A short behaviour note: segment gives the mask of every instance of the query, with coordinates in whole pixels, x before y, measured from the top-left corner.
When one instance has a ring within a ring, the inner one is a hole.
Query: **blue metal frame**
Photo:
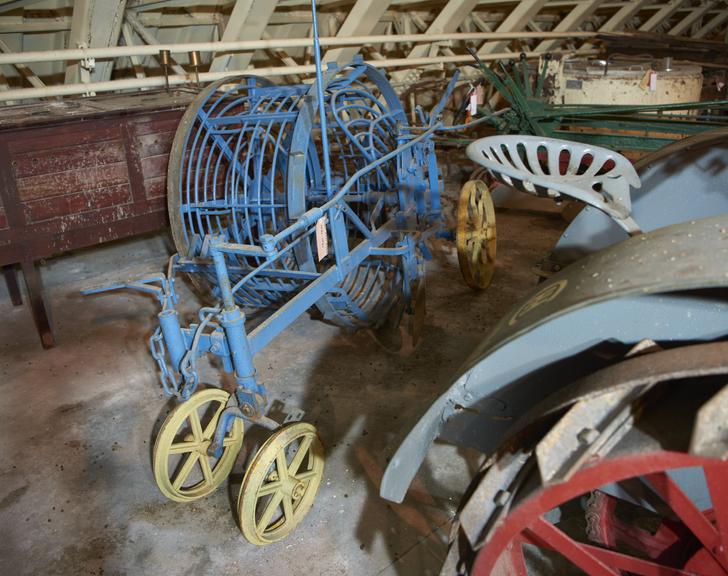
[[[419,134],[410,129],[403,107],[383,74],[360,60],[341,70],[333,65],[322,71],[313,0],[316,81],[312,86],[272,86],[268,81],[249,76],[219,81],[205,89],[183,119],[170,158],[170,216],[179,253],[171,258],[167,275],[85,291],[89,294],[124,287],[154,294],[160,302],[159,326],[150,339],[150,350],[159,367],[161,384],[166,394],[187,401],[199,385],[197,358],[210,353],[220,358],[225,370],[234,374],[237,392],[219,420],[210,453],[219,457],[224,436],[235,418],[242,418],[273,429],[278,425],[266,418],[267,388],[257,380],[253,357],[311,306],[318,305],[325,317],[347,327],[377,326],[398,298],[409,299],[428,253],[423,242],[441,228],[440,181],[431,137],[440,127],[439,114],[455,86],[456,76]],[[218,306],[200,308],[198,321],[183,328],[176,310],[175,275],[183,271],[205,282],[219,301]],[[313,257],[318,223],[324,217],[333,248],[331,257],[319,263]],[[246,329],[246,310],[264,308],[275,310],[249,333]],[[313,139],[319,130],[323,162]]]

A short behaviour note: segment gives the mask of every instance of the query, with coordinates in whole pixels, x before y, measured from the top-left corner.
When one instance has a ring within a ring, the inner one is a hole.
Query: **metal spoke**
[[[288,468],[288,474],[294,476],[296,475],[305,456],[308,452],[312,443],[313,439],[312,435],[303,438],[300,443],[298,451],[295,455]]]
[[[211,484],[213,483],[213,474],[212,469],[210,465],[209,459],[205,456],[201,456],[199,459],[203,474],[206,483]]]
[[[264,532],[271,520],[276,510],[280,505],[283,498],[282,492],[278,492],[272,496],[265,509],[263,514],[257,522],[257,528],[260,532]]]
[[[281,449],[277,452],[276,457],[276,466],[278,473],[279,478],[281,481],[286,479],[288,476],[288,469],[285,452],[285,447],[281,447]]]
[[[482,247],[482,243],[479,241],[473,243],[471,257],[471,262],[475,265],[478,261]]]
[[[170,445],[168,452],[170,454],[180,454],[192,452],[198,449],[200,445],[198,442],[183,442],[179,443],[175,443]]]
[[[222,403],[210,421],[205,427],[203,433],[204,438],[211,438],[214,433],[216,428],[219,421],[219,417],[224,407]]]
[[[179,470],[174,480],[172,485],[175,490],[179,490],[179,489],[187,478],[191,472],[195,464],[199,458],[199,453],[195,452],[189,454],[181,468]]]
[[[316,477],[319,473],[319,472],[315,470],[311,470],[303,473],[298,474],[298,473],[293,476],[299,481],[304,482],[309,480],[314,477]]]
[[[479,229],[483,227],[484,222],[486,213],[485,208],[483,201],[482,196],[478,198],[477,207],[477,217],[476,224]]]
[[[203,442],[204,436],[199,415],[196,408],[193,409],[188,418],[192,429],[192,433],[196,441]]]
[[[697,538],[708,552],[727,570],[728,565],[723,555],[717,555],[715,551],[720,543],[720,536],[709,520],[695,505],[674,480],[664,471],[643,476],[645,479],[660,497],[677,515],[680,519]]]
[[[555,526],[548,522],[542,517],[538,517],[528,530],[537,540],[561,554],[579,568],[591,576],[621,576],[619,572],[612,569],[595,556],[583,545],[576,542]]]
[[[725,561],[728,552],[728,466],[724,463],[713,466],[705,466],[704,472],[710,495],[719,538],[719,549],[723,551],[721,555]]]
[[[692,576],[693,573],[662,565],[652,561],[634,557],[614,551],[584,544],[582,546],[594,556],[611,566],[620,570],[625,571],[638,576]]]
[[[259,489],[257,493],[258,498],[269,495],[273,494],[280,490],[282,483],[280,482],[269,482],[269,483],[262,485]]]
[[[290,495],[284,495],[282,500],[283,504],[283,509],[285,518],[287,522],[293,522],[293,516],[294,514],[292,498]]]

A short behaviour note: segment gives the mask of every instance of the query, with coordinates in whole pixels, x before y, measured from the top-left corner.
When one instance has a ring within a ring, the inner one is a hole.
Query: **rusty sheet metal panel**
[[[134,235],[160,229],[168,225],[166,206],[166,170],[169,152],[177,125],[187,105],[195,95],[192,90],[103,97],[11,107],[3,111],[0,121],[0,262],[10,289],[15,277],[7,267],[22,262],[27,286],[40,286],[37,276],[29,283],[28,274],[36,275],[32,263],[37,259]],[[35,318],[45,346],[52,341],[44,310],[35,310],[43,304],[40,296],[30,294]]]

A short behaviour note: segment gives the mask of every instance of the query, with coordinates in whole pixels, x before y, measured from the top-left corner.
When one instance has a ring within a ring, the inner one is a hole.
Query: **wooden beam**
[[[713,30],[728,20],[728,7],[726,7],[723,12],[716,15],[704,25],[694,34],[691,37],[695,39],[700,39],[704,38],[710,34]]]
[[[222,36],[221,41],[250,40],[260,39],[267,26],[276,7],[276,0],[236,0],[234,7]],[[210,72],[218,72],[233,68],[239,70],[245,69],[249,66],[253,55],[252,51],[238,54],[227,54],[215,55],[210,67]]]
[[[671,16],[684,4],[686,0],[671,0],[669,3],[661,8],[656,12],[639,27],[639,31],[648,32],[654,31],[657,28],[666,20]]]
[[[125,19],[144,42],[148,45],[152,45],[159,44],[158,39],[147,29],[140,23],[136,15],[130,11],[125,12]],[[172,59],[171,67],[175,74],[186,76],[186,70]]]
[[[5,12],[13,10],[27,6],[36,3],[40,2],[42,0],[0,0],[0,12]]]
[[[625,26],[650,0],[632,0],[623,6],[599,28],[599,32],[612,32],[622,30]]]
[[[146,74],[140,58],[137,56],[130,56],[129,58],[135,74],[136,78],[142,78],[146,77]],[[129,23],[127,22],[123,22],[122,27],[122,32],[124,44],[128,46],[134,46],[133,37],[133,32]]]
[[[34,88],[44,88],[45,84],[38,77],[29,67],[24,64],[17,63],[13,65],[20,75],[28,81]],[[4,41],[0,39],[0,52],[11,54],[13,52],[10,48]]]
[[[688,29],[714,7],[715,3],[710,1],[699,7],[696,7],[684,18],[668,32],[668,35],[675,36],[680,36],[685,34]]]
[[[392,0],[357,0],[343,23],[335,35],[340,37],[347,36],[357,36],[370,34],[377,25],[390,4]],[[349,62],[361,47],[342,47],[328,50],[323,57],[323,62],[336,62],[341,65]]]
[[[521,0],[509,14],[503,22],[496,28],[495,32],[511,32],[521,30],[531,21],[541,8],[546,4],[546,0]],[[511,41],[495,41],[493,42],[487,42],[479,49],[478,53],[482,55],[504,51]]]
[[[573,30],[579,30],[581,25],[590,18],[603,2],[605,0],[591,0],[593,1],[580,2],[551,30],[557,32],[563,32]],[[553,40],[545,40],[538,44],[534,51],[540,51],[547,52],[557,47],[561,44],[562,40],[555,39]]]

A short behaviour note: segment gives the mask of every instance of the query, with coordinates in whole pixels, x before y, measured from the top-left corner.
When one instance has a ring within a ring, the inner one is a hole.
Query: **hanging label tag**
[[[475,89],[476,99],[478,105],[482,105],[484,104],[485,96],[485,92],[482,84],[478,84]]]
[[[317,228],[315,232],[318,261],[320,261],[328,255],[329,245],[328,236],[326,226],[327,217],[323,216],[317,220],[315,227]]]
[[[650,73],[649,84],[649,92],[653,92],[657,90],[657,73],[653,71]]]
[[[470,93],[469,110],[471,116],[475,116],[477,114],[477,110],[478,102],[477,92],[475,90]]]

